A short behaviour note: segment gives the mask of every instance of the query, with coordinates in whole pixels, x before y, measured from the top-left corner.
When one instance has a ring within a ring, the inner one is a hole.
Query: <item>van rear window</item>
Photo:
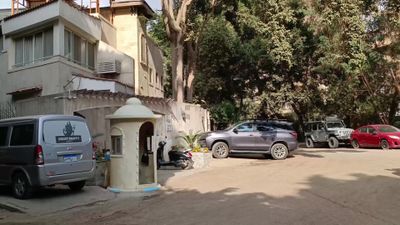
[[[51,144],[56,144],[77,143],[85,143],[90,141],[90,134],[88,129],[86,123],[81,121],[67,120],[51,120],[49,121],[45,121],[43,125],[43,137],[45,142]]]

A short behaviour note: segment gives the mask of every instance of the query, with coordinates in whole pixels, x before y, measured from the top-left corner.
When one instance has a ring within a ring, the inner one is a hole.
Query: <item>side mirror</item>
[[[239,131],[235,128],[234,127],[233,131],[236,135],[238,132]]]
[[[373,135],[377,135],[378,134],[377,131],[373,131],[372,134]]]

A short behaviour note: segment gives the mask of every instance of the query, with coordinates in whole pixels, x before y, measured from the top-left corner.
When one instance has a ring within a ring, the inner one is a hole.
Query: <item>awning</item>
[[[30,94],[38,92],[42,90],[42,87],[29,87],[31,88],[27,88],[19,89],[15,91],[7,93],[9,95],[13,95],[13,96],[25,94]]]

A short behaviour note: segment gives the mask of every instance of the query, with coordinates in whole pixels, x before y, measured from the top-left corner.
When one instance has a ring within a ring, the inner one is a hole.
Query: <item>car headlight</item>
[[[400,137],[392,135],[389,135],[389,137],[393,139],[400,140]]]

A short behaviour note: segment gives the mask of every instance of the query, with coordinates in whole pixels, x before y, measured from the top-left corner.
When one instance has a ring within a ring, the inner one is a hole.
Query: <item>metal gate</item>
[[[16,109],[14,104],[10,102],[6,102],[8,103],[0,103],[0,119],[4,119],[9,118],[16,117]]]

